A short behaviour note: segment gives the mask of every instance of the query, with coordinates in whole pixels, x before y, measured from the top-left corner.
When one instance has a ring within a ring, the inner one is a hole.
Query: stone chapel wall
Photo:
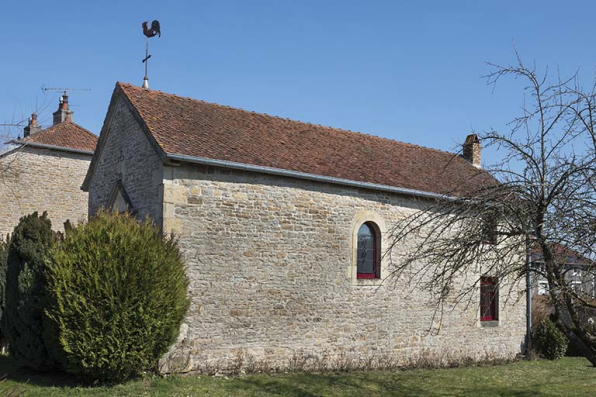
[[[507,305],[500,299],[499,326],[487,327],[479,324],[479,305],[459,306],[445,312],[441,329],[436,335],[428,334],[428,330],[437,326],[432,320],[434,309],[427,294],[415,289],[411,291],[399,281],[382,283],[355,279],[354,260],[355,230],[366,220],[374,220],[386,237],[388,230],[403,213],[418,210],[423,204],[405,196],[280,177],[187,164],[164,168],[164,232],[173,231],[178,235],[188,264],[191,306],[177,344],[163,360],[161,370],[165,372],[200,370],[216,367],[233,367],[239,360],[263,363],[270,366],[287,367],[297,360],[357,360],[372,356],[383,357],[403,362],[424,356],[430,359],[485,358],[512,358],[520,352],[525,330],[525,308],[520,286]],[[388,264],[386,259],[382,263],[384,278]],[[397,247],[394,256],[409,247]]]
[[[109,207],[109,200],[119,180],[130,199],[134,210],[138,219],[142,219],[146,216],[150,216],[157,224],[161,226],[162,210],[162,191],[163,167],[160,159],[134,118],[124,103],[119,100],[115,107],[113,117],[110,121],[106,139],[89,188],[89,214],[93,215],[102,207]]]

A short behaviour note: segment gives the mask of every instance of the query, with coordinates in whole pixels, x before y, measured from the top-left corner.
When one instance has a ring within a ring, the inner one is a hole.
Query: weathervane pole
[[[161,36],[161,31],[159,22],[156,20],[154,20],[151,25],[151,27],[148,26],[148,22],[142,22],[143,33],[146,37],[146,53],[145,57],[142,61],[145,65],[145,74],[143,83],[142,88],[147,89],[149,88],[148,79],[148,61],[151,57],[148,52],[149,38],[153,37],[156,35]]]
[[[144,59],[143,58],[143,62],[145,65],[145,73],[143,81],[142,88],[147,89],[149,88],[148,79],[148,60],[150,57],[150,55],[148,53],[148,46],[149,42],[147,37],[146,40],[146,55]]]

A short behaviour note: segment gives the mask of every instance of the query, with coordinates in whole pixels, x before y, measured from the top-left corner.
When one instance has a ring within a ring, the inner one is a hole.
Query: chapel
[[[117,82],[83,188],[89,195],[89,216],[103,208],[131,212],[140,219],[149,218],[166,233],[175,233],[188,265],[191,304],[178,339],[160,364],[162,372],[202,371],[215,366],[232,367],[242,360],[278,368],[291,367],[293,362],[360,360],[367,357],[404,362],[421,357],[459,359],[512,358],[519,353],[525,336],[525,308],[522,302],[499,295],[501,290],[521,297],[524,288],[486,274],[470,275],[483,281],[472,304],[449,307],[438,324],[428,294],[411,286],[406,279],[390,279],[392,261],[412,247],[391,245],[390,230],[400,218],[425,208],[434,198],[462,196],[469,188],[493,179],[481,167],[481,146],[475,134],[465,140],[461,153],[451,153],[369,135],[257,113]]]

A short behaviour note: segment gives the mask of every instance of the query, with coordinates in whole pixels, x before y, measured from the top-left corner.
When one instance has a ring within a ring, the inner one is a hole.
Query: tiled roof
[[[582,255],[578,252],[558,242],[550,242],[551,252],[555,261],[561,265],[567,265],[571,266],[575,265],[586,266],[593,266],[596,264],[592,260]],[[532,250],[532,262],[543,263],[544,259],[541,247],[537,244],[535,244]]]
[[[128,84],[118,83],[116,89],[120,88],[158,145],[167,154],[175,154],[275,168],[356,181],[442,194],[461,195],[466,186],[490,178],[487,173],[474,167],[459,155],[360,133],[301,122],[214,104],[152,90],[147,90]]]
[[[20,143],[34,143],[55,146],[70,149],[89,151],[93,152],[97,144],[98,138],[88,130],[70,121],[66,121],[54,125],[48,128],[21,140]]]

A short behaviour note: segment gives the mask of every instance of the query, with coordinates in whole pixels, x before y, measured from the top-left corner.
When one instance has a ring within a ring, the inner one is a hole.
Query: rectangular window
[[[573,280],[571,283],[571,287],[574,292],[578,294],[584,293],[583,292],[583,285],[582,281],[578,280]]]
[[[539,281],[538,284],[538,290],[537,294],[540,295],[547,295],[548,293],[548,281]]]
[[[482,226],[483,244],[497,244],[498,240],[497,229],[498,224],[497,223],[497,217],[493,214],[487,214],[482,217]]]
[[[496,277],[481,277],[480,294],[480,321],[498,321],[498,286]]]

